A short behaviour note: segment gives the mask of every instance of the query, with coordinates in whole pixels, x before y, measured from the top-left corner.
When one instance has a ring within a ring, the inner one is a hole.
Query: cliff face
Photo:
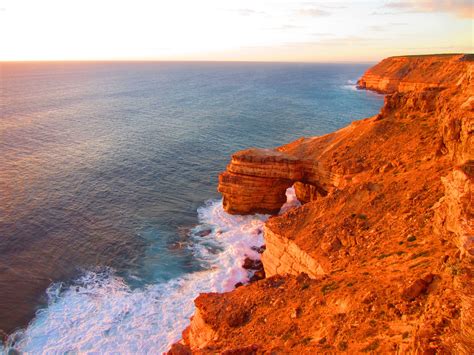
[[[362,87],[393,94],[387,96],[380,114],[354,123],[343,129],[323,137],[305,138],[272,150],[251,149],[236,153],[226,171],[220,176],[219,189],[223,194],[225,209],[231,213],[276,212],[283,205],[285,188],[294,184],[302,206],[269,219],[265,226],[266,249],[262,257],[267,278],[224,294],[203,294],[196,300],[197,312],[184,336],[183,344],[175,346],[172,351],[251,353],[270,351],[289,353],[346,351],[471,353],[474,349],[474,227],[473,192],[474,170],[474,67],[468,56],[390,57],[369,70],[358,83]]]
[[[411,92],[423,90],[427,88],[445,88],[457,83],[465,78],[467,68],[471,67],[468,61],[472,60],[472,55],[460,54],[456,55],[418,56],[410,56],[392,57],[385,59],[381,62],[368,70],[358,82],[358,87],[362,89],[368,89],[382,93],[407,92]]]
[[[219,175],[218,191],[223,194],[224,208],[228,213],[242,214],[265,213],[273,214],[278,212],[286,200],[285,190],[296,182],[306,184],[308,189],[312,186],[313,190],[310,194],[309,199],[319,193],[325,195],[328,190],[339,183],[337,176],[329,172],[324,165],[319,162],[317,158],[318,152],[314,151],[311,156],[307,156],[302,148],[295,151],[280,149],[260,149],[252,148],[235,153],[226,171]],[[301,184],[297,194],[307,193]],[[307,146],[307,142],[301,141],[300,148]],[[310,145],[312,150],[317,149],[317,144]]]

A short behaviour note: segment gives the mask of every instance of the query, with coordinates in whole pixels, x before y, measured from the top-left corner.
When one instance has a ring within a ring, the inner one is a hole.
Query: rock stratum
[[[383,108],[378,115],[358,121],[338,131],[321,137],[303,138],[275,149],[247,149],[234,154],[226,171],[220,175],[218,190],[222,193],[225,211],[236,214],[277,213],[285,201],[285,190],[293,184],[302,206],[269,218],[264,231],[266,249],[261,257],[267,278],[222,294],[201,294],[195,301],[197,310],[181,341],[172,347],[170,354],[205,353],[241,354],[276,353],[432,353],[472,354],[474,350],[474,139],[474,63],[471,55],[432,55],[387,58],[367,71],[359,81],[358,87],[387,94]]]

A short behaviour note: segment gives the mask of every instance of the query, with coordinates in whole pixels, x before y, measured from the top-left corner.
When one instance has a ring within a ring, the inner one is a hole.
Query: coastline
[[[347,98],[347,102],[359,103],[352,114],[362,118],[378,111],[383,101],[374,95],[344,90],[340,86],[348,78],[357,78],[368,67],[364,65],[230,65],[225,67],[193,64],[131,64],[99,66],[91,63],[64,67],[59,63],[49,63],[40,67],[4,73],[5,93],[10,104],[2,128],[5,135],[4,153],[0,158],[2,185],[6,200],[0,234],[9,237],[0,240],[1,276],[0,328],[8,335],[20,328],[26,328],[39,309],[47,311],[48,299],[45,291],[52,283],[63,282],[65,286],[72,284],[85,272],[109,266],[134,290],[201,269],[188,248],[188,232],[198,223],[196,210],[210,198],[219,198],[215,187],[218,172],[224,169],[229,153],[249,145],[273,146],[302,135],[320,135],[342,126],[351,118],[345,106],[337,104],[340,98]],[[86,338],[113,318],[120,324],[120,314],[127,311],[112,306],[108,314],[87,331],[80,321],[76,323]],[[20,97],[30,97],[28,105],[22,105]],[[87,309],[77,308],[76,317]]]
[[[18,330],[10,335],[0,352],[19,351],[30,353],[40,349],[44,352],[62,353],[79,347],[83,351],[98,351],[115,352],[117,344],[127,342],[121,346],[121,351],[133,352],[144,351],[166,352],[173,343],[180,339],[180,330],[190,325],[189,319],[194,311],[193,301],[201,292],[212,292],[221,293],[228,292],[241,285],[262,278],[257,274],[261,267],[245,266],[251,259],[254,264],[260,260],[263,241],[263,223],[269,216],[265,215],[233,216],[223,211],[222,200],[210,200],[198,209],[199,224],[191,230],[188,238],[192,240],[193,253],[202,266],[202,270],[162,283],[134,290],[111,268],[85,271],[82,276],[67,285],[60,282],[54,283],[47,289],[48,306],[40,310],[27,328]],[[288,201],[282,208],[282,213],[298,206],[294,192],[291,188],[288,192]],[[85,337],[87,328],[94,328],[103,323],[98,329],[106,335],[96,340]],[[59,334],[68,334],[67,339],[57,342]],[[114,320],[103,322],[110,314],[114,315]],[[142,340],[143,334],[147,334],[148,339]],[[128,314],[135,314],[134,318],[127,317]],[[122,337],[126,329],[127,338]],[[81,327],[76,326],[75,323],[81,323]],[[156,314],[161,314],[158,320]]]
[[[470,56],[433,56],[418,57],[390,57],[367,71],[358,83],[359,87],[389,94],[379,114],[322,137],[304,138],[273,150],[248,149],[233,155],[230,164],[219,180],[219,190],[224,196],[224,208],[231,213],[251,214],[257,211],[273,213],[281,206],[285,189],[295,183],[296,194],[303,206],[268,220],[265,225],[265,241],[267,246],[262,259],[267,278],[224,294],[201,294],[195,301],[197,309],[190,326],[183,333],[183,340],[172,347],[169,354],[225,352],[232,353],[353,351],[455,351],[466,354],[473,347],[472,260],[474,253],[472,234],[473,134],[474,111],[472,74],[473,67]],[[265,200],[258,196],[272,196]]]

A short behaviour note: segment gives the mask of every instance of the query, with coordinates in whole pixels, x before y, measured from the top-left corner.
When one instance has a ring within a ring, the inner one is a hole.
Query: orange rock
[[[464,78],[470,65],[472,55],[464,54],[448,54],[446,55],[422,55],[391,57],[385,59],[381,62],[368,70],[357,83],[358,87],[362,89],[368,89],[382,93],[409,92],[423,90],[427,88],[437,88],[451,86]]]
[[[175,345],[174,343],[169,351],[168,351],[167,355],[192,355],[192,353],[191,349],[187,346],[180,343],[175,343]]]
[[[340,177],[336,174],[332,173],[322,164],[318,163],[318,155],[323,145],[318,143],[309,145],[305,142],[294,150],[295,146],[286,146],[275,149],[260,149],[254,148],[241,151],[234,154],[226,171],[220,174],[219,179],[218,191],[222,193],[224,202],[224,208],[228,213],[237,214],[246,214],[261,213],[276,214],[286,201],[286,189],[297,182],[297,196],[303,203],[314,199],[319,194],[325,196],[327,191],[340,184]],[[305,148],[311,148],[311,153]],[[339,138],[335,134],[333,138]]]
[[[231,213],[277,212],[284,201],[284,190],[294,183],[298,198],[305,204],[280,215],[269,218],[264,227],[265,249],[262,259],[267,278],[223,294],[202,294],[195,300],[197,311],[183,337],[184,342],[193,352],[216,353],[245,349],[259,353],[335,353],[339,352],[422,353],[432,352],[470,354],[474,348],[474,213],[473,209],[474,155],[474,67],[471,55],[391,57],[369,70],[358,83],[362,87],[389,93],[380,114],[354,123],[336,132],[321,137],[303,138],[272,150],[250,149],[235,153],[226,171],[220,175],[218,190],[224,195],[224,208]]]
[[[422,294],[425,293],[433,279],[434,275],[430,274],[426,276],[418,279],[413,282],[406,288],[402,291],[402,298],[403,298],[408,301],[412,301]]]
[[[278,213],[281,207],[286,201],[286,189],[292,185],[291,180],[276,178],[251,176],[240,174],[225,172],[219,175],[219,182],[218,191],[222,193],[224,209],[229,213],[234,214],[252,214],[256,213],[273,214]]]

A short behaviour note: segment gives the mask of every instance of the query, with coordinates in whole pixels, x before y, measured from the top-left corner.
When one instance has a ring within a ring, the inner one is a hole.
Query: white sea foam
[[[347,80],[346,84],[341,87],[345,89],[347,90],[356,91],[357,91],[357,81],[353,80]]]
[[[250,248],[263,244],[263,223],[268,217],[264,215],[244,216],[233,216],[224,212],[221,201],[213,201],[198,209],[199,220],[201,224],[212,228],[212,234],[206,237],[194,237],[193,249],[195,256],[208,266],[208,270],[193,273],[165,283],[150,285],[144,288],[132,290],[124,281],[110,270],[98,272],[87,271],[73,286],[65,287],[59,283],[53,284],[47,291],[49,302],[48,306],[38,312],[35,318],[25,330],[19,331],[10,336],[4,349],[0,347],[0,351],[5,352],[12,348],[22,352],[55,354],[68,352],[105,353],[159,353],[168,350],[170,345],[180,339],[181,333],[189,323],[189,319],[194,311],[194,299],[202,292],[225,292],[234,288],[235,283],[248,281],[248,272],[240,266],[247,255],[257,260],[261,256]],[[299,205],[292,188],[287,191],[288,202],[281,210],[286,210]]]
[[[301,204],[297,199],[294,187],[292,187],[287,189],[286,194],[287,201],[286,202],[281,208],[279,214],[285,213],[286,212],[291,209],[301,206]]]

